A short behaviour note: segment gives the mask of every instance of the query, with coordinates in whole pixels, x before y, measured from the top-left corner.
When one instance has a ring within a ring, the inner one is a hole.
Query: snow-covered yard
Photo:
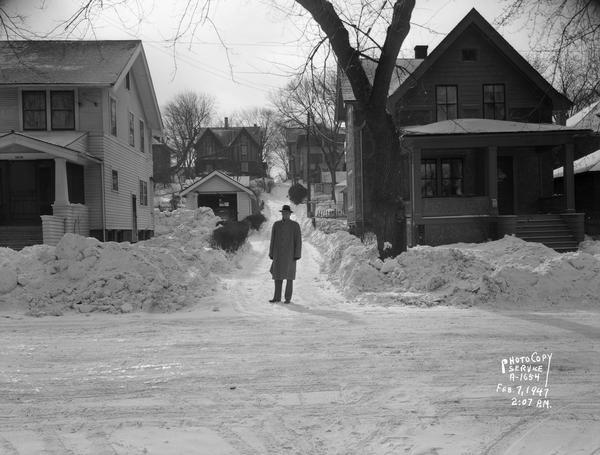
[[[208,238],[216,220],[210,211],[178,211],[157,220],[157,238],[136,245],[105,243],[67,236],[57,248],[40,246],[17,252],[0,250],[0,419],[0,453],[15,454],[471,454],[592,454],[600,449],[600,362],[597,354],[600,337],[599,293],[600,245],[588,241],[579,252],[560,255],[542,246],[510,238],[486,244],[415,248],[395,259],[379,262],[372,247],[334,228],[330,234],[314,231],[298,206],[294,215],[302,223],[305,242],[292,305],[269,305],[272,290],[267,253],[271,223],[252,235],[243,250],[232,257],[209,247]],[[539,378],[526,382],[502,374],[503,359],[533,357],[533,353],[552,354],[551,363],[528,361],[525,366],[544,369]],[[273,222],[285,200],[285,184],[265,198],[265,215]],[[531,392],[530,385],[544,390],[545,398]],[[33,318],[27,315],[63,314],[58,317]]]

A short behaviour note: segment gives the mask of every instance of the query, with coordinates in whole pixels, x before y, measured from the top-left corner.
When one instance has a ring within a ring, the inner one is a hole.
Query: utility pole
[[[306,160],[306,174],[307,196],[307,217],[312,217],[311,210],[310,202],[311,198],[310,177],[310,119],[311,115],[309,111],[307,114],[307,136],[306,143],[307,147]]]

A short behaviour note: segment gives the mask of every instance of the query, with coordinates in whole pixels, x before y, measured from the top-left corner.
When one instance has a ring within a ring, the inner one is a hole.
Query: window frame
[[[109,96],[109,129],[111,135],[117,137],[118,135],[117,109],[117,101],[115,97]]]
[[[504,83],[493,83],[489,84],[482,84],[482,105],[483,117],[484,119],[505,120],[507,119],[506,98],[506,87]],[[492,102],[486,102],[486,87],[492,87],[492,91],[491,91],[493,99]],[[496,87],[502,87],[502,102],[496,101]],[[497,106],[501,106],[503,114],[502,118],[498,118],[496,114],[497,112]],[[487,115],[486,107],[491,105],[492,107],[493,116],[491,117]]]
[[[464,197],[464,157],[450,156],[449,157],[425,158],[421,158],[421,198],[428,198]],[[424,178],[423,165],[433,165],[433,177]],[[430,186],[433,190],[433,194],[424,194],[424,182],[434,182]],[[460,163],[458,176],[452,174],[452,163]],[[444,164],[450,164],[451,173],[449,177],[444,176]],[[445,190],[448,187],[455,187],[458,191],[452,193]],[[458,182],[458,187],[452,184]],[[444,183],[449,181],[449,185]]]
[[[140,151],[145,154],[145,124],[143,120],[144,119],[139,119],[139,127]]]
[[[464,62],[474,62],[478,61],[479,54],[479,50],[476,48],[462,48],[461,51],[461,61]],[[471,58],[466,58],[468,57],[473,57]]]
[[[112,176],[112,183],[111,187],[112,191],[118,192],[119,190],[119,174],[117,170],[113,169],[111,174]]]
[[[76,121],[75,120],[76,116],[75,111],[75,92],[72,90],[50,90],[49,93],[50,103],[49,107],[50,121],[50,129],[57,131],[64,131],[75,130]],[[71,109],[63,109],[65,108],[58,109],[54,108],[53,103],[53,96],[57,94],[64,94],[68,93],[72,95],[71,105]],[[72,126],[64,127],[58,127],[54,126],[54,112],[72,112]]]
[[[48,131],[48,116],[47,112],[48,106],[48,101],[47,90],[21,90],[21,107],[22,123],[22,127],[24,131]],[[25,109],[25,99],[26,94],[32,94],[34,93],[38,94],[43,94],[44,105],[43,108],[31,109]],[[25,116],[25,112],[43,112],[43,127],[35,128],[30,127],[26,127]]]
[[[144,180],[140,179],[139,182],[139,205],[142,206],[148,206],[148,182]]]
[[[131,83],[130,76],[130,72],[128,71],[125,76],[125,86],[126,90],[131,90]]]
[[[459,118],[458,113],[458,85],[447,84],[449,85],[436,85],[435,99],[436,107],[436,121],[453,120]],[[449,87],[454,89],[455,101],[454,103],[448,103],[448,91]],[[440,102],[439,89],[443,88],[445,89],[445,102],[443,103]],[[451,118],[448,114],[448,106],[454,106],[454,112],[455,116]],[[440,118],[440,107],[445,106],[446,118]]]
[[[129,130],[129,145],[133,147],[135,147],[135,118],[134,114],[130,111],[129,112],[128,118]]]

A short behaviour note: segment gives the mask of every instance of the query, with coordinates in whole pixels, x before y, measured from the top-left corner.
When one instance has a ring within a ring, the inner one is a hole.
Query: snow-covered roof
[[[579,129],[553,124],[524,123],[511,121],[506,121],[487,119],[453,119],[422,125],[402,127],[402,133],[405,135],[438,135],[461,134],[517,133],[532,133],[562,131],[578,131]]]
[[[567,126],[582,128],[587,128],[596,131],[600,131],[600,98],[599,100],[582,109],[567,120],[566,123]]]
[[[600,172],[600,149],[577,160],[575,160],[573,164],[574,168],[574,173],[577,174],[588,172]],[[554,178],[563,177],[565,168],[561,167],[554,170],[553,173]]]
[[[181,198],[214,178],[220,179],[239,190],[247,193],[254,198],[255,194],[248,188],[225,174],[217,170],[215,170],[206,176],[195,182],[191,185],[180,192]]]

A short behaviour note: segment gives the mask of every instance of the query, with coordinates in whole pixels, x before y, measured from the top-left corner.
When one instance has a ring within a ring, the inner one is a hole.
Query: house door
[[[499,156],[497,163],[497,171],[498,175],[497,179],[498,191],[498,210],[500,215],[509,215],[515,213],[514,202],[514,179],[513,156]]]
[[[137,196],[133,194],[132,195],[131,197],[132,201],[132,227],[131,242],[137,242],[138,238],[137,216]]]

